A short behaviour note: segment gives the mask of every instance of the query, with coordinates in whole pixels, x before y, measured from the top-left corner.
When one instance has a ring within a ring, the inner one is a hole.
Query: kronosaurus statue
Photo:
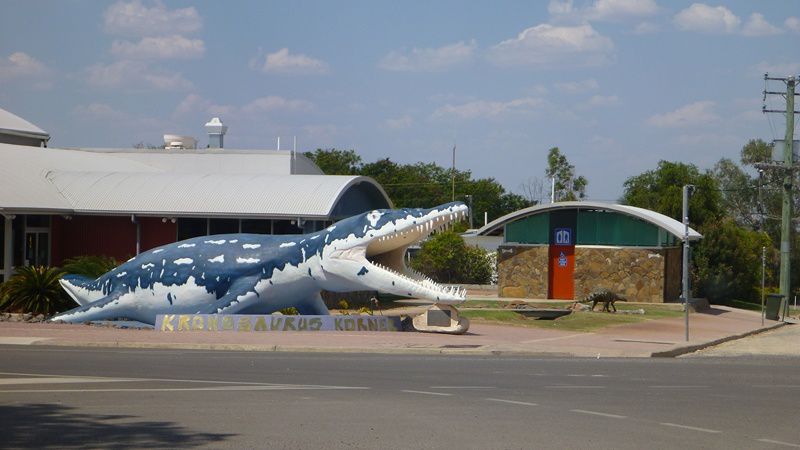
[[[63,287],[80,306],[52,317],[51,321],[82,322],[125,318],[154,325],[157,314],[267,314],[289,307],[295,307],[301,314],[318,315],[329,313],[320,295],[321,290],[340,292],[372,290],[397,295],[429,299],[436,303],[459,303],[465,299],[465,290],[442,286],[405,266],[404,258],[407,247],[466,215],[468,209],[463,203],[455,202],[428,209],[374,210],[342,220],[320,231],[303,235],[230,234],[198,237],[152,249],[133,258],[95,280],[69,274],[60,280]]]

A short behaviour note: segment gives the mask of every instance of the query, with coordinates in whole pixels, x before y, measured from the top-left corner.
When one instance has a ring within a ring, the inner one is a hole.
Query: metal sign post
[[[693,185],[683,185],[683,194],[682,217],[684,226],[683,249],[682,280],[682,287],[684,303],[685,317],[685,338],[688,343],[689,340],[689,272],[688,268],[689,264],[689,213],[689,207],[688,203],[690,194],[694,187]]]

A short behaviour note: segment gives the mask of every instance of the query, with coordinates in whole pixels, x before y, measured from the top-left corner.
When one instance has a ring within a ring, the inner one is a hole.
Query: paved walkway
[[[269,351],[372,352],[393,353],[512,354],[596,357],[630,357],[675,356],[722,341],[782,325],[769,320],[762,328],[760,313],[717,306],[704,313],[690,314],[690,339],[687,343],[684,338],[684,318],[649,320],[633,324],[612,326],[595,332],[585,333],[490,325],[473,323],[468,333],[460,336],[404,332],[201,332],[165,333],[152,330],[123,329],[95,326],[65,324],[0,322],[0,344],[209,349]]]
[[[800,325],[790,325],[728,342],[693,353],[685,355],[688,357],[721,356],[720,357],[753,355],[794,356],[800,356]]]

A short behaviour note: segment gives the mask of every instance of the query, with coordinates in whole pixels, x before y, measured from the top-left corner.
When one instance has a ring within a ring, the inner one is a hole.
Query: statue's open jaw
[[[459,303],[465,300],[465,291],[459,288],[443,286],[406,266],[405,261],[406,248],[428,237],[431,233],[445,229],[450,223],[463,219],[466,215],[468,210],[466,206],[459,203],[426,210],[418,210],[390,221],[371,232],[371,236],[358,245],[338,254],[338,258],[350,260],[354,267],[358,267],[358,279],[360,283],[367,285],[380,292],[390,293],[403,296],[423,298],[439,303]]]

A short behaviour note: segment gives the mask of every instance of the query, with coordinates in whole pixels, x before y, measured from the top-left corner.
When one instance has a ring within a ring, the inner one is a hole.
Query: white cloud
[[[742,34],[746,36],[766,36],[784,33],[782,29],[771,24],[766,20],[762,14],[758,13],[752,13],[742,29]]]
[[[15,52],[8,56],[8,58],[0,58],[0,80],[9,80],[19,78],[39,77],[47,74],[48,70],[44,64],[24,52]]]
[[[597,135],[593,135],[588,142],[592,145],[598,147],[603,147],[607,148],[616,146],[617,142],[614,138],[606,136]]]
[[[143,130],[148,130],[148,135],[150,131],[155,131],[163,129],[164,123],[162,120],[151,117],[139,116],[118,110],[104,103],[91,103],[87,105],[78,105],[72,110],[72,114],[82,121],[90,122],[94,123],[101,122],[108,124],[120,129],[135,130],[140,133]]]
[[[93,103],[86,105],[78,105],[73,110],[74,114],[84,119],[93,120],[111,120],[113,121],[126,120],[130,118],[128,114],[117,110],[107,104],[99,103]]]
[[[694,3],[690,7],[683,10],[676,14],[673,20],[676,26],[680,29],[686,31],[692,31],[706,33],[732,33],[737,30],[741,22],[741,20],[727,8],[723,6],[718,6],[714,7],[701,3]]]
[[[95,87],[108,88],[119,88],[135,90],[144,89],[169,90],[186,90],[192,88],[192,83],[179,73],[155,69],[151,68],[147,63],[139,61],[122,60],[107,65],[101,64],[92,65],[86,69],[86,82]]]
[[[405,129],[410,127],[413,123],[413,118],[408,115],[404,115],[399,117],[386,119],[384,122],[384,127],[389,129],[396,130]]]
[[[614,106],[619,103],[619,99],[616,95],[606,96],[598,95],[594,95],[588,100],[587,105],[590,107],[605,107]]]
[[[467,43],[463,41],[437,48],[414,48],[409,52],[401,52],[393,51],[383,57],[379,64],[382,69],[393,71],[424,72],[431,72],[442,71],[457,65],[471,61],[476,47],[476,42],[473,40]]]
[[[169,10],[161,1],[156,0],[152,7],[145,6],[140,0],[134,0],[130,2],[119,1],[108,8],[104,14],[104,30],[110,34],[136,36],[168,35],[198,32],[203,27],[202,19],[194,7]]]
[[[575,11],[572,0],[551,0],[548,5],[548,10],[549,14],[554,15],[566,15],[573,14]]]
[[[250,63],[251,68],[267,73],[294,74],[323,74],[328,72],[329,68],[328,64],[321,60],[313,58],[303,54],[291,54],[287,48],[283,48],[274,53],[268,54],[265,56],[259,55],[252,59]]]
[[[242,107],[241,111],[248,114],[277,111],[288,112],[309,111],[313,109],[314,105],[310,102],[304,100],[288,99],[278,96],[267,96],[253,100]]]
[[[741,137],[726,133],[727,134],[709,133],[705,133],[701,134],[684,134],[676,137],[676,142],[679,144],[689,146],[717,146],[721,145],[740,146],[743,141]]]
[[[571,0],[562,1],[554,0],[548,4],[548,11],[555,19],[568,20],[580,22],[591,21],[609,21],[616,22],[647,17],[657,14],[660,9],[655,0],[596,0],[587,6],[579,8],[574,7]]]
[[[633,30],[633,33],[638,35],[651,34],[660,31],[660,26],[656,24],[649,22],[643,22],[636,25]]]
[[[684,106],[673,111],[661,114],[654,115],[647,119],[647,123],[653,126],[666,128],[677,127],[683,127],[699,125],[710,123],[716,121],[719,117],[714,113],[713,109],[716,104],[712,101],[699,101]]]
[[[114,56],[125,59],[189,59],[202,57],[205,51],[204,42],[199,39],[191,39],[178,35],[170,35],[172,36],[152,37],[144,37],[137,43],[115,40],[112,44],[111,52]]]
[[[599,85],[596,80],[592,79],[587,79],[582,81],[570,82],[561,82],[555,83],[556,89],[562,92],[571,94],[582,93],[594,90],[599,88]]]
[[[586,10],[586,15],[589,20],[603,20],[614,21],[651,16],[659,12],[659,8],[654,0],[597,0]]]
[[[770,63],[763,61],[751,67],[752,69],[758,76],[768,73],[773,76],[779,77],[795,75],[800,73],[800,62]]]
[[[223,117],[253,115],[274,112],[302,112],[314,110],[314,105],[310,102],[304,100],[288,99],[278,96],[267,96],[255,99],[241,106],[216,104],[209,100],[195,93],[186,96],[176,107],[173,113],[173,117],[194,113],[200,113]]]
[[[588,24],[576,26],[555,26],[548,24],[541,24],[523,31],[517,37],[501,42],[490,49],[489,58],[492,62],[500,66],[534,66],[543,68],[563,66],[594,66],[606,64],[613,59],[614,44],[609,38],[598,33]]]
[[[792,17],[787,18],[784,23],[785,28],[790,31],[796,32],[800,32],[800,19],[796,17],[792,16]]]
[[[433,118],[452,117],[460,119],[473,119],[481,117],[489,118],[495,117],[509,113],[519,113],[531,111],[543,105],[544,101],[542,99],[533,97],[525,97],[505,102],[497,101],[486,101],[482,100],[465,103],[458,105],[445,105],[435,110],[432,116]]]
[[[173,113],[173,116],[178,116],[191,113],[203,113],[215,116],[223,116],[234,115],[236,112],[236,108],[229,105],[217,105],[197,94],[191,93],[180,102]]]

